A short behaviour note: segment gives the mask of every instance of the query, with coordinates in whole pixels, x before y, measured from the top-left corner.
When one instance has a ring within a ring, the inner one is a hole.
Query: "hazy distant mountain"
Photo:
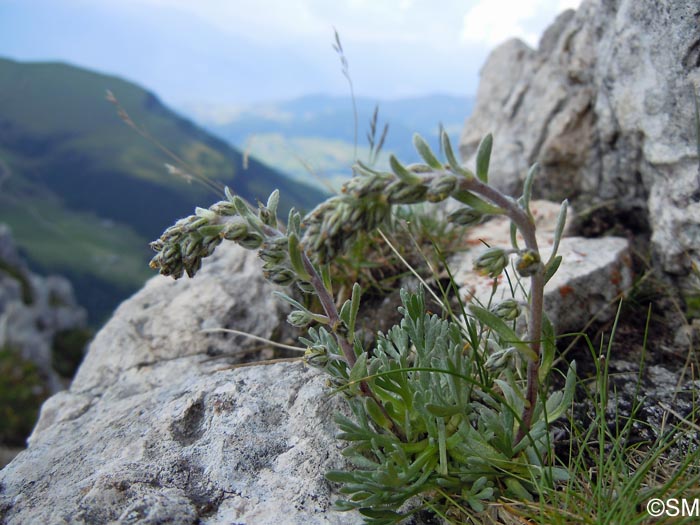
[[[150,256],[146,244],[177,218],[191,213],[195,206],[214,202],[221,194],[202,183],[204,178],[229,187],[249,200],[264,199],[276,187],[282,192],[282,207],[310,208],[324,197],[319,190],[299,184],[253,159],[244,163],[241,153],[165,107],[155,95],[134,84],[117,78],[59,63],[21,63],[0,58],[0,221],[11,225],[17,242],[36,268],[49,272],[64,273],[74,282],[80,303],[89,308],[93,322],[108,313],[117,302],[140,286],[151,273],[146,265]],[[106,90],[110,90],[134,122],[154,141],[140,135],[118,118],[116,107],[105,99]],[[178,164],[162,147],[184,162],[182,170],[193,177],[168,173],[163,163]]]
[[[244,108],[234,108],[218,106],[190,106],[186,111],[211,131],[257,158],[302,180],[312,180],[316,177],[337,180],[349,176],[355,150],[355,131],[353,106],[351,97],[334,97],[322,95],[310,95],[284,102],[265,104]],[[400,100],[377,100],[361,97],[356,99],[358,117],[357,138],[357,154],[360,159],[366,159],[368,141],[366,136],[375,106],[379,107],[379,133],[385,122],[390,124],[384,149],[385,153],[392,152],[407,163],[419,160],[412,146],[412,136],[417,131],[437,147],[438,128],[441,123],[456,141],[465,119],[471,113],[474,98],[443,95],[433,95]]]

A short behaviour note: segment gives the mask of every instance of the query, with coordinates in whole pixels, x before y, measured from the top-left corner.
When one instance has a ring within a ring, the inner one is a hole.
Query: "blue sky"
[[[177,107],[210,106],[242,106],[256,102],[287,99],[309,93],[348,95],[348,86],[341,72],[339,57],[332,48],[334,26],[340,34],[357,94],[386,99],[434,93],[469,95],[476,92],[479,70],[491,48],[510,37],[521,37],[533,46],[544,28],[565,8],[577,6],[581,0],[337,0],[0,0],[0,56],[23,60],[59,60],[128,78],[154,91],[168,103]]]

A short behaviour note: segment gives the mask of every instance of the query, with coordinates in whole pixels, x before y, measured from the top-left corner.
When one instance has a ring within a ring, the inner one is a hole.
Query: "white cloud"
[[[289,45],[290,40],[312,42],[328,41],[330,28],[334,26],[338,28],[344,41],[398,44],[409,42],[420,43],[443,51],[461,44],[476,44],[486,47],[491,47],[510,37],[519,37],[534,45],[543,29],[561,11],[570,7],[577,7],[581,0],[458,0],[443,0],[437,3],[430,0],[341,0],[335,1],[317,0],[121,0],[109,5],[114,8],[154,8],[158,10],[176,10],[205,22],[223,33],[235,34],[255,42]],[[465,14],[465,4],[470,7]],[[72,0],[86,2],[91,0]]]
[[[462,42],[470,44],[479,44],[492,47],[512,37],[520,38],[532,46],[536,46],[540,35],[547,26],[561,11],[570,8],[577,8],[581,0],[561,0],[557,2],[550,0],[479,0],[477,4],[466,12],[464,16],[461,37]]]
[[[475,92],[479,68],[491,48],[509,37],[521,37],[534,46],[541,33],[560,11],[568,7],[577,7],[579,0],[408,0],[60,0],[66,3],[100,7],[103,12],[117,12],[120,19],[148,20],[154,29],[146,40],[157,42],[160,34],[167,34],[179,52],[168,55],[167,45],[147,46],[133,60],[156,64],[162,71],[147,66],[155,88],[157,73],[166,76],[175,63],[179,69],[188,68],[192,77],[214,79],[235,85],[236,93],[227,93],[227,97],[273,99],[273,93],[344,92],[348,89],[332,48],[333,28],[338,29],[358,95],[379,94],[384,97],[406,96],[428,92]],[[163,80],[167,94],[171,84]],[[156,58],[151,58],[155,51],[161,52]],[[262,88],[260,78],[267,79]]]

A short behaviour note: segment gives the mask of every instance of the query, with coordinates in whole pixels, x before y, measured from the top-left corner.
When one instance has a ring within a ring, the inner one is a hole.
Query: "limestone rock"
[[[571,197],[582,211],[587,205],[612,201],[618,213],[641,216],[650,223],[655,253],[664,271],[683,276],[700,260],[700,173],[698,163],[693,94],[700,92],[700,12],[696,1],[618,0],[584,0],[578,10],[564,12],[544,34],[536,51],[514,39],[495,49],[482,69],[475,110],[465,124],[460,147],[464,160],[472,162],[479,141],[487,132],[494,132],[494,151],[491,164],[493,181],[502,189],[514,194],[519,191],[530,163],[539,162],[543,171],[535,190],[553,201]]]
[[[122,371],[136,366],[194,355],[203,355],[212,358],[225,355],[233,357],[235,361],[243,361],[251,353],[260,354],[260,342],[237,335],[205,332],[212,329],[232,329],[270,339],[273,335],[280,339],[285,328],[286,306],[271,294],[276,288],[264,281],[261,274],[261,262],[254,252],[245,250],[231,243],[224,243],[205,263],[204,267],[194,279],[185,278],[175,281],[170,278],[155,276],[136,294],[118,308],[109,323],[99,332],[74,380],[72,390],[92,390],[96,394],[118,379]]]
[[[342,466],[332,415],[342,409],[341,398],[329,396],[322,376],[299,362],[231,369],[200,355],[179,357],[122,369],[118,380],[106,386],[98,397],[75,388],[52,397],[45,405],[30,446],[0,473],[0,512],[7,525],[30,523],[63,524],[139,523],[210,524],[344,524],[363,523],[358,514],[332,512],[329,507],[336,498],[322,473]]]
[[[618,299],[624,296],[633,282],[628,240],[617,237],[607,237],[596,239],[577,237],[563,237],[557,253],[564,258],[558,271],[545,287],[545,309],[557,332],[578,331],[591,319],[602,321],[614,315]],[[505,218],[497,218],[469,232],[466,242],[472,246],[471,250],[455,257],[450,264],[455,268],[455,279],[459,286],[463,301],[485,304],[496,304],[503,300],[514,296],[520,300],[524,300],[523,287],[517,286],[517,273],[509,267],[509,273],[515,296],[504,273],[497,279],[498,287],[492,298],[493,279],[480,274],[473,269],[473,263],[487,246],[510,248],[511,244],[510,237],[510,222]],[[536,221],[538,245],[544,261],[549,259],[560,205],[546,201],[532,201],[531,208]],[[529,279],[521,279],[524,289],[529,291]],[[520,247],[525,245],[520,237]]]
[[[62,331],[86,327],[87,317],[85,310],[77,304],[71,284],[67,279],[57,276],[39,276],[29,270],[26,263],[19,254],[9,229],[6,225],[0,223],[0,347],[8,347],[19,352],[22,358],[35,364],[46,380],[49,391],[56,392],[64,387],[52,364],[52,350],[54,337]]]
[[[69,391],[57,394],[45,403],[28,448],[0,473],[0,512],[9,524],[32,522],[53,523],[237,523],[295,523],[361,523],[360,515],[330,512],[335,496],[323,476],[325,471],[343,466],[332,415],[343,409],[341,398],[330,397],[323,378],[299,362],[233,368],[251,352],[261,358],[260,343],[243,337],[201,331],[210,328],[231,328],[266,338],[282,334],[287,308],[271,294],[275,288],[263,280],[257,255],[229,243],[220,247],[194,279],[152,278],[138,294],[122,304],[94,341]]]

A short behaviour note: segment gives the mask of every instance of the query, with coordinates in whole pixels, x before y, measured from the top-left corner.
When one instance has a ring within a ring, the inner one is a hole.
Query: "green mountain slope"
[[[266,198],[271,190],[279,187],[283,197],[282,207],[310,208],[324,197],[321,191],[292,181],[256,160],[244,160],[239,152],[168,109],[152,94],[130,82],[61,63],[22,63],[0,59],[0,222],[10,223],[18,243],[34,265],[45,272],[63,273],[73,280],[81,303],[90,308],[93,323],[106,316],[120,300],[139,287],[149,274],[147,244],[177,217],[190,214],[194,207],[218,199],[219,193],[203,180],[214,181],[219,188],[227,185],[252,203]],[[117,108],[104,97],[109,89],[135,124],[154,140],[146,139],[117,117]],[[164,146],[184,163],[179,166],[186,175],[169,173],[163,163],[178,164],[160,145]]]

